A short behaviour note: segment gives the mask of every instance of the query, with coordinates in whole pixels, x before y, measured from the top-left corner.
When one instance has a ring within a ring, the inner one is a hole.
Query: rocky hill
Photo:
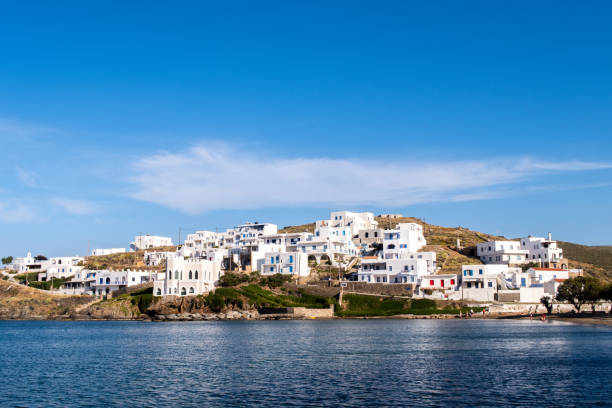
[[[119,270],[130,269],[153,270],[163,270],[165,265],[151,266],[144,265],[144,250],[140,250],[134,252],[118,253],[109,255],[91,256],[86,257],[84,264],[88,269],[110,269]],[[169,252],[176,251],[177,247],[175,246],[162,247],[149,249],[146,251],[160,251]]]

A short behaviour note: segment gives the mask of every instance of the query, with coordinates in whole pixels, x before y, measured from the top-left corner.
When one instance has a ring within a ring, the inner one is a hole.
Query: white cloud
[[[49,201],[53,204],[61,208],[66,212],[70,214],[79,215],[88,215],[95,214],[99,209],[97,205],[88,201],[71,199],[59,198],[53,198]]]
[[[32,171],[27,170],[20,167],[16,168],[18,178],[21,183],[29,187],[36,187],[38,184],[38,177],[36,173]]]
[[[29,208],[22,203],[18,203],[0,202],[0,222],[7,223],[29,222],[34,220],[35,216],[34,212]]]
[[[401,159],[387,160],[312,158],[272,158],[254,151],[243,150],[220,144],[213,144],[209,147],[200,145],[180,153],[165,152],[142,158],[134,166],[134,175],[130,180],[134,185],[135,191],[131,197],[192,213],[224,208],[243,209],[289,206],[350,205],[390,207],[437,201],[459,201],[497,198],[504,195],[500,188],[527,182],[535,176],[565,172],[604,169],[612,168],[612,164],[581,162],[545,162],[526,158],[433,162],[419,162],[412,156]]]
[[[28,138],[32,136],[38,136],[41,134],[54,133],[58,131],[57,128],[35,124],[27,123],[20,121],[7,118],[0,118],[0,140],[4,137],[11,138]]]

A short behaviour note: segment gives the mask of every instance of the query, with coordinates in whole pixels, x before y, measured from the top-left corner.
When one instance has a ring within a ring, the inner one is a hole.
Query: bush
[[[207,296],[206,301],[207,304],[213,312],[220,312],[223,308],[225,305],[225,300],[223,295],[215,293],[212,293]]]
[[[437,307],[436,303],[434,300],[428,299],[413,299],[411,303],[411,309],[436,309]]]
[[[153,300],[153,296],[152,293],[146,293],[135,296],[132,296],[131,302],[133,305],[137,305],[140,312],[141,313],[145,313],[151,304]]]
[[[238,286],[239,284],[248,282],[252,279],[248,275],[240,273],[227,272],[219,278],[219,282],[222,287],[231,287]]]
[[[284,285],[284,283],[288,282],[292,280],[292,276],[290,275],[283,275],[279,273],[272,275],[261,279],[260,282],[261,285],[267,286],[271,288],[277,288]]]

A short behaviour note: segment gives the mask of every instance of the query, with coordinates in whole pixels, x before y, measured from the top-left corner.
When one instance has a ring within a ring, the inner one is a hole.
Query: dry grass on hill
[[[0,319],[11,319],[52,318],[72,313],[80,306],[91,302],[94,298],[87,296],[65,295],[37,289],[18,284],[14,282],[0,280]]]
[[[144,251],[139,251],[107,255],[86,257],[85,264],[89,269],[112,269],[116,270],[133,269],[156,270],[163,270],[166,265],[150,266],[146,266],[144,263]],[[166,247],[152,248],[146,251],[175,251],[177,247],[175,246],[164,246]]]
[[[307,224],[295,226],[286,226],[278,231],[280,233],[292,233],[305,232],[314,233],[315,227],[315,223],[309,223],[311,224]]]

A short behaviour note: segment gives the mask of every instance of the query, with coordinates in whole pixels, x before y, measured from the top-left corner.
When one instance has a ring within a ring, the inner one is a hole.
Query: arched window
[[[189,292],[191,294],[195,293],[194,292],[194,288],[192,287],[190,287]]]
[[[161,296],[162,292],[161,294],[161,290],[162,289],[158,288],[156,294],[157,296]]]
[[[110,284],[110,279],[108,276],[106,279],[106,284]]]
[[[196,269],[195,274],[195,279],[198,280],[198,272]]]
[[[193,277],[191,269],[189,272],[189,279],[190,281]]]
[[[186,290],[183,286],[183,288],[181,288],[181,296],[185,296],[186,294]]]
[[[171,280],[172,278],[172,272],[170,269],[168,272],[168,279]]]
[[[179,270],[175,271],[175,279],[178,280],[179,278],[179,271],[177,271]]]

